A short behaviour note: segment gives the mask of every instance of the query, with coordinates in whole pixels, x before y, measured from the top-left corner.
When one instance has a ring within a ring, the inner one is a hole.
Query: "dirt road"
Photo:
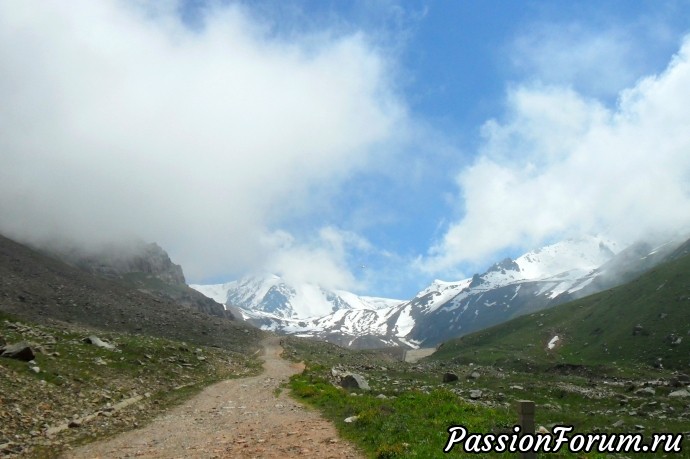
[[[318,413],[295,402],[283,392],[277,397],[274,390],[291,375],[301,371],[300,365],[290,363],[280,358],[279,338],[273,337],[264,341],[264,373],[255,377],[223,381],[207,388],[195,397],[158,418],[146,427],[128,432],[108,440],[90,444],[68,453],[66,457],[73,458],[288,458],[296,457],[323,458],[360,458],[364,457],[353,446],[339,439],[333,425],[320,417]]]

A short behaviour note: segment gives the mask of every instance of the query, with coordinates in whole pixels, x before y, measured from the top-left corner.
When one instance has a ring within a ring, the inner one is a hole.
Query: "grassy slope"
[[[529,366],[542,367],[560,363],[638,370],[649,368],[659,359],[666,368],[687,370],[690,362],[690,258],[686,256],[660,266],[628,284],[538,313],[527,315],[489,329],[445,343],[432,358],[438,360],[454,360],[460,362],[476,362],[522,368]],[[560,338],[553,350],[547,350],[547,344],[556,334]],[[643,327],[636,336],[632,330],[639,324]],[[670,342],[679,338],[681,342],[675,345]]]
[[[454,425],[462,425],[474,433],[506,433],[518,421],[513,402],[528,396],[538,402],[537,424],[543,425],[567,423],[577,426],[579,432],[587,432],[618,419],[618,414],[603,415],[617,400],[602,406],[592,403],[586,389],[579,393],[577,384],[586,385],[582,378],[564,377],[573,390],[552,389],[548,384],[538,393],[510,387],[514,383],[535,390],[534,374],[499,372],[478,366],[471,367],[436,363],[416,365],[393,361],[386,356],[369,351],[363,352],[342,349],[330,344],[292,338],[285,338],[286,357],[307,360],[307,368],[303,374],[294,376],[290,383],[292,394],[297,399],[313,406],[334,422],[341,435],[359,446],[370,458],[436,458],[449,457],[476,458],[515,457],[515,454],[464,454],[461,446],[455,446],[450,455],[444,454],[443,449],[448,439],[447,429]],[[366,377],[372,391],[352,390],[348,391],[335,386],[329,372],[334,367],[358,373]],[[547,457],[572,457],[603,458],[608,456],[596,453],[577,455],[564,451]],[[452,371],[462,376],[458,382],[443,385],[441,377],[445,371]],[[469,392],[480,388],[484,394],[479,402],[469,400]],[[478,369],[482,375],[478,381],[465,379],[464,374]],[[550,375],[545,381],[561,380],[560,375]],[[352,415],[359,418],[354,422],[348,423],[344,420]],[[667,425],[669,431],[677,431],[678,425]],[[624,417],[627,427],[636,421]],[[584,405],[588,405],[588,411],[580,409]]]

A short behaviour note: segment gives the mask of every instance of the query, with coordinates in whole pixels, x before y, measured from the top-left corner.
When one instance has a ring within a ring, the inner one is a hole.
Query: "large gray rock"
[[[331,370],[331,376],[334,378],[339,378],[343,375],[343,371],[335,367],[334,366]]]
[[[35,355],[32,349],[27,342],[21,342],[19,343],[5,346],[0,354],[3,357],[15,359],[24,361],[28,362],[35,359]]]
[[[634,392],[636,394],[634,395],[645,396],[651,396],[655,395],[655,389],[651,387],[646,387],[638,389]]]
[[[690,376],[689,376],[686,374],[679,374],[676,376],[678,380],[682,382],[686,382],[690,383]]]
[[[355,389],[370,390],[368,383],[364,377],[358,374],[351,373],[347,375],[342,378],[340,383],[341,387],[348,389]]]
[[[690,391],[689,393],[687,389],[682,389],[670,393],[668,397],[679,398],[685,398],[690,397]]]
[[[104,341],[94,335],[92,335],[88,337],[83,339],[82,341],[88,344],[91,344],[96,346],[99,347],[111,350],[112,350],[116,349],[114,345]]]
[[[449,372],[443,374],[443,381],[444,383],[448,383],[456,381],[459,379],[457,375],[453,373]]]

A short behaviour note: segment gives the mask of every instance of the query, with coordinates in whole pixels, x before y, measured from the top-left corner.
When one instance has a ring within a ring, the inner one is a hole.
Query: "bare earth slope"
[[[228,380],[211,386],[189,401],[160,417],[144,428],[128,432],[109,440],[90,444],[68,453],[69,458],[121,458],[130,457],[153,458],[277,458],[303,457],[326,458],[359,458],[364,457],[354,447],[339,439],[334,427],[317,413],[300,405],[283,393],[276,397],[275,390],[286,379],[301,370],[300,366],[281,359],[279,355],[282,351],[277,337],[270,337],[263,341],[264,350],[265,372],[256,377]]]

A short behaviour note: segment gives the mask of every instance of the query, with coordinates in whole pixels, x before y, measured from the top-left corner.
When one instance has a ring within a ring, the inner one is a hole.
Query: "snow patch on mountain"
[[[392,306],[396,306],[403,302],[401,300],[384,298],[365,296],[360,296],[353,293],[341,290],[335,290],[334,293],[339,297],[345,301],[349,308],[356,309],[373,309],[375,310],[388,308]]]

